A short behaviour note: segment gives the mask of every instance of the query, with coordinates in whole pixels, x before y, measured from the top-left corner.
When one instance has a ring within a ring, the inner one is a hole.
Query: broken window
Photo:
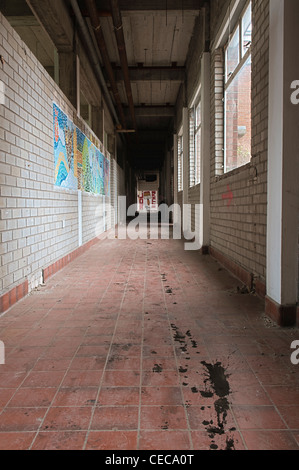
[[[224,149],[225,153],[224,164],[224,171],[228,172],[250,162],[251,156],[251,53],[252,25],[251,2],[248,3],[225,48],[225,96],[224,100],[225,112],[225,132]]]
[[[178,192],[181,192],[183,189],[183,135],[179,135],[178,138]]]
[[[190,109],[189,114],[189,135],[190,139],[189,156],[189,171],[190,187],[194,186],[200,183],[200,176],[201,154],[201,102],[199,101],[194,107]]]

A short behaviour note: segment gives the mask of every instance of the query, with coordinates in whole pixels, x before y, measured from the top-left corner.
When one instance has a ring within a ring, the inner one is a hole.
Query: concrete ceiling
[[[119,0],[119,4],[132,97],[136,122],[137,134],[128,136],[129,148],[137,167],[148,167],[160,166],[168,142],[167,137],[173,132],[174,111],[180,89],[185,79],[185,65],[196,19],[204,2],[200,0]],[[48,71],[54,70],[54,45],[51,39],[51,28],[60,26],[58,15],[54,18],[42,11],[38,18],[34,16],[25,0],[2,0],[1,10]],[[132,126],[131,111],[128,99],[112,15],[112,0],[95,0],[98,16],[121,101],[129,128]],[[78,0],[79,8],[91,32],[92,30],[88,7],[86,0]],[[69,0],[64,0],[70,20],[74,22],[74,15]],[[58,41],[67,43],[67,38],[61,34]],[[40,0],[39,5],[45,2]]]

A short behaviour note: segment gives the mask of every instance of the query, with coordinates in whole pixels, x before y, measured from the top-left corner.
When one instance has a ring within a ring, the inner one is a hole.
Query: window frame
[[[183,150],[184,152],[183,143],[183,133],[182,131],[178,134],[177,147],[177,158],[178,156],[177,177],[178,181],[177,182],[177,189],[178,193],[183,191]]]
[[[201,160],[202,156],[201,152],[202,132],[202,108],[201,95],[199,99],[194,107],[194,143],[195,151],[194,149],[195,167],[195,185],[197,185],[201,183],[201,171],[200,173],[201,165]],[[197,120],[197,109],[200,108],[200,122],[198,125]],[[198,150],[197,146],[197,138],[199,134],[200,142],[200,146]],[[198,152],[199,150],[199,156],[197,152]]]
[[[223,49],[224,51],[224,96],[223,100],[224,106],[224,166],[223,164],[224,171],[224,175],[228,173],[244,166],[243,164],[236,167],[232,169],[227,170],[227,162],[226,153],[227,149],[226,142],[227,133],[226,96],[228,90],[230,86],[239,74],[249,59],[252,55],[252,35],[251,38],[250,45],[244,54],[243,35],[243,20],[247,11],[250,6],[251,8],[251,16],[252,14],[252,0],[248,0],[239,17],[231,34],[230,35],[228,40]],[[238,28],[239,28],[239,60],[238,64],[233,71],[228,74],[227,67],[227,53],[232,39],[233,39]],[[252,15],[251,17],[251,26],[252,24]]]
[[[199,97],[196,102],[189,110],[189,139],[193,141],[190,142],[189,151],[189,187],[191,188],[201,183],[200,171],[201,161],[201,146],[198,150],[197,143],[197,138],[199,134],[201,140],[202,134],[201,103],[201,97]],[[198,125],[197,118],[197,111],[200,107],[200,121]],[[191,158],[191,148],[193,153]]]

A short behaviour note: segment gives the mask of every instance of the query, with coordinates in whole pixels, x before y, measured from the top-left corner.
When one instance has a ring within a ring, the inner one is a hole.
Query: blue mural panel
[[[110,192],[110,162],[90,140],[86,136],[81,130],[77,128],[74,124],[62,111],[54,102],[53,105],[53,124],[54,146],[55,185],[64,188],[85,191],[90,193],[109,196]]]

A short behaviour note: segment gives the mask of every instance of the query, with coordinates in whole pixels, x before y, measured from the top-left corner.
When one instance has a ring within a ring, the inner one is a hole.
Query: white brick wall
[[[268,92],[268,23],[269,0],[253,0],[253,40],[252,51],[253,75],[252,92],[252,163],[223,176],[223,135],[223,115],[221,101],[223,97],[223,90],[220,86],[219,77],[221,77],[221,54],[216,50],[212,55],[211,106],[212,112],[211,135],[211,245],[232,260],[253,274],[255,278],[265,281],[266,275],[266,234],[267,212],[267,148]],[[228,187],[233,193],[233,202],[229,207],[221,197],[228,191]]]
[[[92,136],[98,141],[83,121],[77,119],[75,111],[60,90],[4,17],[0,13],[0,48],[5,61],[4,66],[0,66],[0,79],[5,85],[5,103],[0,105],[0,184],[0,255],[1,259],[0,268],[1,276],[0,285],[1,295],[27,279],[31,289],[41,281],[42,270],[78,247],[78,196],[76,191],[67,191],[54,186],[53,121],[53,100],[77,124],[88,137]],[[83,244],[95,237],[95,207],[99,200],[96,196],[83,194]]]

